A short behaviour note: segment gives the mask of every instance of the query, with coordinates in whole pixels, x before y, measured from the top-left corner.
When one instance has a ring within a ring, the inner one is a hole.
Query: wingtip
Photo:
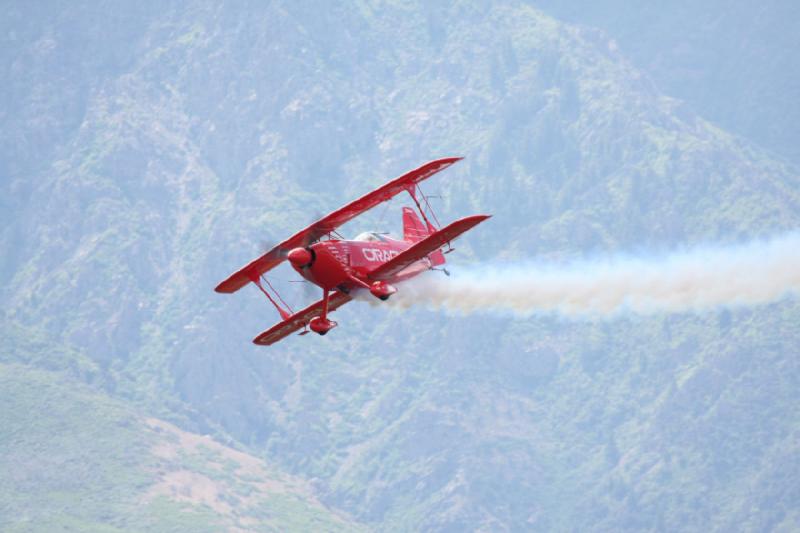
[[[268,346],[270,343],[265,342],[264,337],[265,337],[267,332],[265,331],[266,332],[262,332],[254,338],[252,339],[252,343],[259,346]]]
[[[444,157],[436,159],[429,161],[426,165],[434,164],[447,165],[451,165],[463,159],[463,156],[447,156],[449,157]]]
[[[227,288],[228,283],[228,280],[225,280],[217,285],[214,289],[215,292],[223,294],[228,294],[232,292]]]

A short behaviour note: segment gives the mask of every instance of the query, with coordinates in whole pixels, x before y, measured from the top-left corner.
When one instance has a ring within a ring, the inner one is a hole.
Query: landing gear
[[[337,323],[335,322],[319,316],[318,316],[311,319],[309,323],[309,328],[316,333],[323,336],[329,332],[332,329],[337,326]]]
[[[329,289],[323,289],[323,299],[322,314],[311,319],[308,325],[311,330],[323,336],[332,329],[337,326],[337,322],[327,319],[329,298]]]
[[[397,288],[389,284],[384,281],[375,281],[370,287],[370,292],[376,297],[385,302],[393,293],[397,292]]]

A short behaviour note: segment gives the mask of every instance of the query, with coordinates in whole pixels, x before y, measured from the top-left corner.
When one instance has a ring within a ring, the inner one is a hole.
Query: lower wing
[[[384,263],[368,274],[369,278],[375,280],[385,280],[417,261],[425,257],[480,223],[489,218],[491,215],[473,215],[458,220],[439,230],[413,245],[390,260]]]
[[[322,299],[312,304],[258,335],[253,341],[254,344],[267,346],[279,341],[287,336],[304,327],[309,323],[311,319],[322,314],[323,300]],[[351,300],[352,298],[343,292],[335,291],[329,297],[328,312],[331,312]]]

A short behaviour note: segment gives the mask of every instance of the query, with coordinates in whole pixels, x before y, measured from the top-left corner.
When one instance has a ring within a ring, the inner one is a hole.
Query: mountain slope
[[[748,138],[774,153],[797,163],[800,159],[797,144],[798,134],[798,107],[794,102],[800,80],[797,56],[792,52],[800,44],[798,28],[800,9],[796,4],[777,0],[755,4],[745,1],[731,2],[713,1],[700,4],[687,1],[672,2],[669,6],[611,0],[603,2],[555,2],[548,0],[533,0],[534,4],[556,18],[604,30],[618,48],[640,68],[665,92],[683,100],[697,113],[726,129]]]
[[[4,472],[0,484],[0,523],[4,531],[56,531],[76,529],[83,531],[167,530],[172,531],[266,530],[273,531],[320,529],[356,531],[360,526],[317,503],[306,485],[278,472],[256,458],[217,443],[210,438],[182,431],[173,425],[157,419],[142,417],[128,406],[59,373],[43,371],[19,364],[1,363],[0,368],[0,389],[3,399],[0,441],[0,472]]]
[[[426,4],[277,2],[240,9],[206,5],[125,12],[127,32],[109,32],[91,2],[55,11],[48,26],[17,6],[20,39],[3,55],[7,71],[30,73],[12,80],[3,111],[29,140],[51,131],[46,150],[3,142],[15,176],[4,183],[4,322],[14,329],[48,331],[28,361],[54,365],[48,345],[70,346],[88,358],[70,371],[116,396],[204,434],[220,426],[248,449],[315,483],[318,497],[378,529],[726,530],[733,523],[791,528],[797,519],[791,507],[797,422],[797,301],[787,300],[754,309],[568,322],[552,317],[451,316],[425,309],[398,310],[355,303],[336,313],[341,326],[326,338],[294,337],[268,350],[250,346],[250,339],[277,317],[254,290],[221,297],[211,291],[219,280],[259,253],[260,242],[281,239],[316,216],[433,157],[462,154],[468,157],[425,189],[443,196],[436,204],[443,220],[478,211],[495,216],[459,243],[452,270],[464,263],[533,258],[554,262],[621,251],[646,253],[706,242],[730,243],[796,228],[800,222],[800,182],[795,168],[702,119],[679,101],[659,92],[602,33],[561,23],[520,2],[467,3],[445,8]],[[384,218],[379,211],[352,224],[343,233],[400,224],[395,204]],[[76,115],[37,106],[57,81],[65,103],[83,103]],[[104,50],[102,65],[70,41],[77,34]],[[297,304],[311,295],[279,282]],[[758,486],[769,505],[755,505],[750,488]],[[59,127],[43,127],[55,116]]]

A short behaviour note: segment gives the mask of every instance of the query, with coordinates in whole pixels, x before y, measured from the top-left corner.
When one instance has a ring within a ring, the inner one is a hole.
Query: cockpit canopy
[[[388,240],[386,235],[374,232],[364,232],[357,235],[354,239],[355,241],[372,242],[387,242]]]

